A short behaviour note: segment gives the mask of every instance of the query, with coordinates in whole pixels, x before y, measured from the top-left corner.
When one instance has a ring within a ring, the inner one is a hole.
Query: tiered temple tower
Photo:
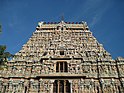
[[[104,49],[102,44],[100,44],[92,34],[87,25],[86,22],[73,23],[61,21],[62,22],[54,22],[56,23],[50,22],[52,23],[39,22],[37,28],[36,26],[36,30],[26,44],[24,44],[21,50],[17,53],[16,53],[14,58],[10,61],[7,64],[8,67],[0,72],[0,93],[124,93],[124,58],[119,57],[115,60],[112,59],[110,53],[109,53]]]

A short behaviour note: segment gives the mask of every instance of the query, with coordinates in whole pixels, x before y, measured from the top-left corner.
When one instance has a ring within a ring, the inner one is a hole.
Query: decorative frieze
[[[33,33],[31,38],[29,38],[28,42],[22,46],[22,48],[19,52],[15,54],[14,58],[11,61],[7,62],[7,66],[4,70],[0,70],[0,93],[123,93],[124,91],[124,58],[119,57],[115,60],[112,59],[110,53],[109,53],[104,49],[102,44],[100,44],[92,34],[89,29],[86,23],[86,22],[75,23],[70,23],[62,21],[58,23],[55,23],[47,24],[44,22],[39,22],[35,32]]]

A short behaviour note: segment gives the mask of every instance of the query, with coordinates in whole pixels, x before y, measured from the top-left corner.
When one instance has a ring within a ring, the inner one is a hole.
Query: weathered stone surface
[[[33,34],[26,44],[23,45],[21,50],[17,53],[16,53],[14,58],[6,64],[9,66],[5,69],[0,71],[0,92],[3,93],[124,93],[124,58],[120,57],[117,58],[117,60],[113,60],[111,57],[110,53],[109,53],[104,49],[102,44],[100,44],[92,34],[87,25],[86,22],[75,23],[70,23],[62,21],[58,23],[55,23],[47,24],[44,22],[39,22],[35,32]],[[54,89],[59,89],[59,92],[58,90]],[[60,85],[55,85],[58,84]]]

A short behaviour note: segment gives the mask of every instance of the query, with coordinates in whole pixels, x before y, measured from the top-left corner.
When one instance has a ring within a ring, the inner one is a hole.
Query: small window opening
[[[63,27],[60,29],[63,30]]]
[[[58,25],[57,30],[59,30],[59,26]]]
[[[67,62],[57,62],[56,65],[56,72],[68,72],[68,67]]]
[[[64,51],[60,51],[60,55],[64,55]]]

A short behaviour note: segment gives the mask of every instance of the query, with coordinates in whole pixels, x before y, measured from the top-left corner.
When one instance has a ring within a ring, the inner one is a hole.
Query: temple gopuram
[[[62,21],[58,22],[52,22],[48,23],[44,22],[39,22],[38,25],[32,35],[27,42],[23,45],[21,50],[15,54],[15,55],[11,60],[7,62],[7,66],[4,70],[0,70],[0,93],[124,93],[124,58],[120,57],[119,56],[116,60],[112,59],[111,54],[106,51],[103,47],[103,45],[99,43],[93,35],[88,26],[86,22],[80,22],[76,23],[72,22],[67,22]]]

